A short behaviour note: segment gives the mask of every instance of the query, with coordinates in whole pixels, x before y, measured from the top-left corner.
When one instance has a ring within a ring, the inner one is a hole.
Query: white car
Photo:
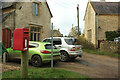
[[[60,48],[60,60],[63,61],[68,61],[74,59],[79,56],[80,57],[82,57],[82,50],[81,45],[77,45],[76,43],[77,41],[78,40],[72,37],[53,37],[53,43],[59,50]],[[46,38],[42,41],[45,42],[51,42],[51,38]]]
[[[114,38],[114,42],[120,42],[120,37],[116,37],[118,38]]]

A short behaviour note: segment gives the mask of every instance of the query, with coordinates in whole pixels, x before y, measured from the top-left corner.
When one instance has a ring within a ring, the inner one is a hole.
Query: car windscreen
[[[118,38],[118,42],[120,42],[120,38]]]
[[[44,40],[42,41],[44,42],[51,42],[51,39],[46,39]]]
[[[65,42],[69,45],[78,45],[78,40],[76,39],[65,39]]]
[[[46,44],[45,47],[45,49],[52,49],[52,45],[50,44]],[[53,49],[57,49],[55,45],[53,45]]]
[[[29,43],[29,48],[35,48],[39,46],[37,43]]]

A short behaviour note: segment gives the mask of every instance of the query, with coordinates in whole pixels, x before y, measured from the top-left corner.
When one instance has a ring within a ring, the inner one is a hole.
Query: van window
[[[61,45],[62,43],[60,38],[54,38],[53,40],[53,44],[57,45]]]

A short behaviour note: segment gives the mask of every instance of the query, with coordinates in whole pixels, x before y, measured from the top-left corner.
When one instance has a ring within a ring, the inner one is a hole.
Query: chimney
[[[58,32],[60,30],[58,27]]]
[[[105,0],[100,0],[101,2],[105,2]]]

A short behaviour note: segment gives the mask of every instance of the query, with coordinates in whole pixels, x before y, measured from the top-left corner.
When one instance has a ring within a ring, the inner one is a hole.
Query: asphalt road
[[[53,66],[56,68],[63,69],[79,73],[85,75],[87,75],[93,78],[118,78],[118,60],[117,58],[107,57],[109,56],[100,55],[90,54],[85,52],[84,51],[83,56],[82,58],[77,58],[73,61],[67,62],[59,62]],[[7,64],[5,65],[3,65],[3,71],[18,69],[20,69],[20,62],[7,62]],[[43,67],[38,67],[41,68],[46,68],[50,67],[50,64],[44,64]],[[30,65],[29,67],[34,67]]]

